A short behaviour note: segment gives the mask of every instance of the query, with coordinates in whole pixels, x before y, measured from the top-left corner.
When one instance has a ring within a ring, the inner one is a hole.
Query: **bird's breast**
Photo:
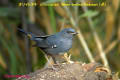
[[[70,40],[66,39],[68,40],[64,39],[63,39],[56,41],[56,45],[55,43],[56,47],[52,48],[50,48],[46,49],[47,53],[48,51],[49,53],[54,55],[55,53],[55,55],[66,52],[72,47],[72,40],[68,39]]]

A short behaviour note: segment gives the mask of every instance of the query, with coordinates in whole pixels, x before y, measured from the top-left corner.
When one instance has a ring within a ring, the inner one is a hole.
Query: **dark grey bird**
[[[30,39],[31,40],[35,41],[36,42],[34,46],[38,47],[43,50],[46,54],[51,56],[56,64],[55,57],[57,55],[61,55],[65,53],[66,52],[67,52],[72,48],[72,44],[73,38],[77,33],[74,29],[70,28],[66,28],[61,31],[55,34],[51,35],[41,36],[37,36],[30,32],[26,32],[22,29],[20,29],[18,30],[26,34]]]

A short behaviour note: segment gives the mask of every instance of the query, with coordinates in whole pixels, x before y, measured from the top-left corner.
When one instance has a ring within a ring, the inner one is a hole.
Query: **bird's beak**
[[[76,34],[79,34],[77,31]]]
[[[70,33],[74,35],[78,34],[78,32],[77,32],[73,32],[75,33]]]

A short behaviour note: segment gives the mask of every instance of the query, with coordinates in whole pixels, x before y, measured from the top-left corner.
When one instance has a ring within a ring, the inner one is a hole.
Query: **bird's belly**
[[[57,48],[52,48],[46,49],[47,52],[52,55],[60,55],[66,53],[64,52],[68,52],[68,51],[72,46],[72,42],[62,42],[64,43],[59,43],[61,44],[55,47]]]

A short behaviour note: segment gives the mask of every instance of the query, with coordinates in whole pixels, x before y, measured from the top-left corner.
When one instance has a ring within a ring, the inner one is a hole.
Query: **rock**
[[[48,68],[40,70],[38,70],[32,73],[28,74],[27,75],[27,80],[113,80],[111,76],[110,75],[110,70],[105,67],[102,65],[98,63],[92,63],[86,64],[78,62],[73,62],[75,63],[67,63],[56,65],[53,66],[57,69],[55,70],[51,69],[53,68]],[[26,78],[24,77],[20,76],[22,77],[20,77],[16,80],[23,80]]]

